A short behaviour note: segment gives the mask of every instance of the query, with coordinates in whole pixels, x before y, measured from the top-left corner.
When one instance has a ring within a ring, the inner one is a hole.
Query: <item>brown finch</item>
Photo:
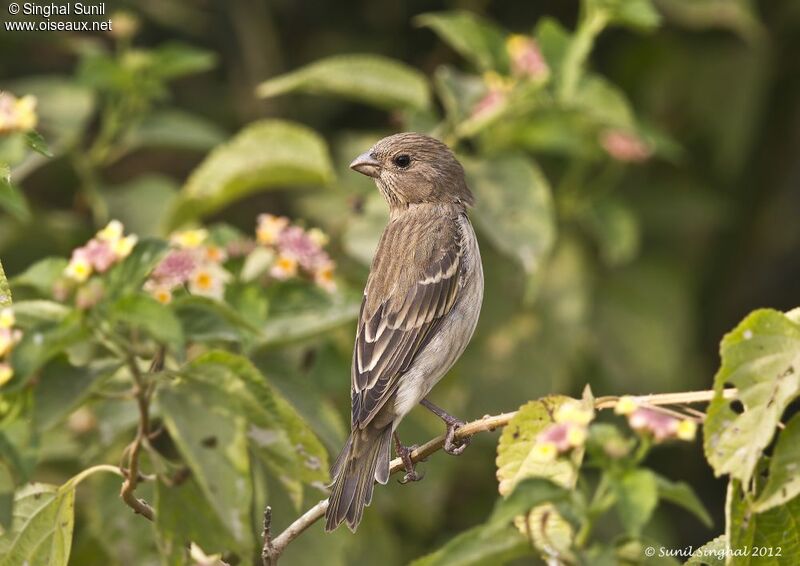
[[[402,418],[421,402],[447,423],[446,452],[459,454],[467,442],[454,440],[454,432],[462,423],[424,398],[460,357],[471,338],[477,324],[483,296],[483,273],[477,240],[467,215],[467,208],[474,199],[466,183],[463,168],[448,147],[436,139],[417,133],[402,133],[385,138],[353,161],[349,167],[372,178],[389,205],[390,217],[373,260],[360,311],[351,372],[351,434],[332,469],[333,484],[326,515],[326,531],[334,530],[344,520],[354,532],[362,518],[364,507],[371,502],[375,480],[386,485],[389,475],[392,437]],[[406,449],[395,436],[395,446],[406,467],[405,481],[419,479]]]

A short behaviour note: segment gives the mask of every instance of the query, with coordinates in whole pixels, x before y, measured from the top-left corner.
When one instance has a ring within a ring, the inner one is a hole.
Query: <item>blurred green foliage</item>
[[[797,362],[797,315],[797,306],[800,115],[800,10],[793,0],[594,0],[530,3],[416,1],[388,4],[354,0],[333,3],[245,0],[146,2],[106,2],[115,31],[109,35],[0,32],[0,90],[12,94],[0,106],[0,257],[13,290],[15,327],[21,330],[0,395],[0,526],[16,529],[0,538],[0,563],[96,564],[182,564],[190,541],[233,562],[250,563],[258,552],[263,507],[274,506],[274,532],[291,522],[327,482],[328,454],[336,455],[347,433],[350,352],[359,296],[387,211],[372,183],[346,169],[350,160],[388,132],[426,131],[450,143],[463,162],[478,203],[472,213],[481,241],[487,288],[479,329],[464,357],[434,393],[435,401],[464,418],[528,407],[515,423],[527,432],[510,450],[530,454],[547,425],[536,399],[552,392],[577,396],[586,382],[598,396],[716,388],[704,434],[707,465],[698,442],[658,446],[605,421],[587,428],[586,454],[569,451],[570,478],[560,479],[512,461],[517,488],[498,499],[494,440],[483,434],[459,460],[438,455],[425,464],[425,482],[379,489],[357,535],[312,528],[283,555],[286,564],[405,564],[485,564],[517,559],[524,563],[556,539],[560,559],[592,563],[637,563],[648,540],[670,547],[729,544],[784,545],[783,565],[800,538],[786,527],[797,505],[796,375],[777,373]],[[289,216],[308,238],[316,225],[331,239],[326,252],[336,261],[335,292],[322,269],[277,278],[275,246],[252,236],[259,212]],[[228,256],[211,262],[209,296],[176,288],[168,306],[157,301],[160,288],[141,289],[157,265],[182,245],[168,242],[171,232],[208,225],[202,251],[225,250]],[[139,237],[135,247],[84,283],[64,278],[68,257],[113,218]],[[136,400],[143,395],[149,403],[152,438],[142,440],[140,482],[135,492],[156,510],[154,528],[118,500],[121,480],[97,465],[126,463],[141,419]],[[403,439],[409,445],[441,432],[439,422],[419,410],[403,422]],[[722,341],[722,368],[713,382],[719,337],[754,308],[763,306]],[[520,527],[549,504],[561,521]],[[742,388],[741,406],[731,406],[720,393],[727,383]],[[658,501],[685,506],[702,522],[671,520],[679,511]],[[498,465],[509,464],[509,427],[499,445]],[[727,492],[711,473],[732,475]],[[166,366],[145,371],[166,350]],[[3,275],[0,303],[12,298]],[[759,346],[781,354],[763,359]],[[776,424],[787,421],[775,444]]]

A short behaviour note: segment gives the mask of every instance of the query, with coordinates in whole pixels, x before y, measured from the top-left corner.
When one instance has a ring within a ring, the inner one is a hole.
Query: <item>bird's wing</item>
[[[454,217],[429,215],[390,223],[382,236],[366,287],[359,317],[352,367],[352,426],[364,428],[392,395],[417,354],[433,334],[438,324],[454,305],[460,286],[463,250],[458,222]],[[422,241],[413,234],[424,234]]]

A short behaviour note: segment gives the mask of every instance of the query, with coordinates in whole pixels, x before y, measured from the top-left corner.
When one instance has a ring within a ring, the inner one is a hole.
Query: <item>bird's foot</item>
[[[395,449],[396,453],[401,459],[406,472],[404,476],[401,480],[398,480],[400,484],[419,481],[423,479],[424,474],[420,473],[415,470],[415,464],[411,458],[410,454],[418,447],[417,445],[405,446],[401,443],[398,436],[394,433]]]
[[[460,455],[471,442],[471,437],[465,437],[457,439],[455,437],[456,431],[465,424],[461,421],[456,420],[453,422],[447,422],[447,431],[443,448],[445,452],[451,455]]]
[[[443,448],[446,453],[453,455],[460,455],[470,443],[471,439],[467,437],[456,439],[455,436],[457,430],[466,423],[448,413],[436,405],[424,398],[420,403],[444,421],[447,427],[447,431]]]

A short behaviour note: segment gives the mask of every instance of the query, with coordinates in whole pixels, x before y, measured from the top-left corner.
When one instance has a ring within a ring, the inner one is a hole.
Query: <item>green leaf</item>
[[[1,261],[0,263],[0,307],[6,307],[12,305],[12,294]]]
[[[530,510],[552,502],[563,502],[570,493],[563,488],[547,480],[539,478],[529,478],[520,483],[514,491],[507,497],[498,501],[491,515],[485,524],[470,529],[458,535],[435,552],[412,562],[411,566],[477,566],[487,564],[500,565],[530,553],[529,543],[519,531],[507,527],[518,516],[527,514]]]
[[[516,517],[526,514],[532,509],[546,503],[559,503],[567,500],[570,492],[558,483],[545,479],[541,476],[527,478],[519,482],[511,493],[498,501],[489,519],[486,524],[486,528],[493,531],[499,530],[507,525]]]
[[[74,519],[74,488],[60,487],[44,484],[29,484],[18,491],[15,497],[14,518],[11,530],[0,537],[0,566],[67,566],[71,550]]]
[[[352,293],[340,292],[315,300],[310,300],[305,304],[296,308],[270,314],[257,341],[258,345],[275,345],[305,339],[322,333],[355,320],[358,315],[361,298]]]
[[[16,326],[23,328],[33,327],[38,324],[45,323],[56,323],[61,321],[68,316],[71,311],[69,307],[57,302],[45,300],[29,300],[14,302],[14,313],[16,321]]]
[[[125,137],[121,142],[127,151],[131,151],[141,148],[156,148],[183,149],[195,151],[207,151],[223,142],[226,138],[225,132],[214,123],[202,117],[176,109],[168,109],[147,114]]]
[[[781,505],[800,495],[800,474],[798,470],[800,463],[800,414],[795,414],[780,433],[775,447],[769,462],[769,470],[766,483],[754,505],[754,509],[760,513],[776,506]]]
[[[257,95],[261,97],[270,97],[295,92],[304,92],[342,97],[389,110],[400,109],[423,109],[429,106],[430,98],[428,83],[424,75],[396,60],[376,55],[356,55],[342,55],[325,58],[287,74],[272,78],[260,84],[257,89]]]
[[[189,543],[194,542],[200,545],[207,554],[220,553],[236,548],[236,542],[229,533],[217,514],[207,511],[208,504],[202,490],[193,477],[177,485],[167,486],[159,481],[155,486],[156,531],[159,538],[159,547],[162,555],[183,558],[187,553]],[[184,564],[183,559],[177,563]]]
[[[34,373],[55,356],[71,346],[87,339],[88,331],[79,312],[75,312],[55,324],[42,324],[28,330],[24,333],[21,342],[14,347],[11,356],[11,363],[14,370],[14,378],[4,386],[6,390],[14,390],[25,384],[32,378]]]
[[[0,533],[8,529],[12,522],[15,485],[14,478],[9,467],[4,460],[0,462]]]
[[[256,453],[263,455],[265,463],[283,481],[299,480],[304,483],[327,482],[328,476],[327,453],[310,428],[249,360],[231,353],[214,351],[197,358],[181,373],[193,383],[198,382],[215,389],[218,398],[247,418],[247,436]]]
[[[160,303],[151,297],[143,293],[139,293],[122,297],[110,306],[108,315],[111,323],[123,324],[133,328],[142,329],[156,341],[172,348],[174,352],[180,352],[184,343],[184,338],[181,323],[170,308]]]
[[[510,155],[482,161],[465,161],[465,168],[469,185],[475,194],[477,203],[474,212],[479,226],[498,250],[518,261],[530,278],[538,277],[541,266],[553,247],[556,233],[554,208],[549,183],[537,166],[530,160],[520,155]]]
[[[655,474],[648,469],[635,469],[624,472],[620,477],[613,478],[612,489],[616,497],[616,510],[623,525],[629,535],[638,536],[643,528],[649,520],[658,503],[658,487]]]
[[[33,422],[38,431],[45,431],[59,424],[88,398],[92,389],[112,376],[121,366],[120,362],[113,360],[104,360],[94,361],[87,366],[76,366],[69,363],[66,355],[61,355],[46,365],[40,374],[34,392]]]
[[[696,0],[689,2],[682,0],[658,0],[658,6],[660,11],[668,21],[694,30],[711,28],[724,29],[729,29],[747,40],[754,42],[765,38],[767,31],[759,20],[755,3],[750,0]]]
[[[545,461],[537,457],[534,448],[538,434],[553,423],[553,414],[563,402],[572,401],[569,397],[558,395],[551,395],[538,400],[531,401],[522,406],[504,428],[498,443],[496,463],[500,494],[505,495],[512,493],[520,482],[528,478],[544,478],[566,487],[572,487],[577,479],[576,470],[582,458],[582,450],[573,450],[572,461],[563,458],[552,461]]]
[[[500,566],[520,557],[530,554],[529,542],[515,529],[507,528],[495,533],[486,534],[485,526],[481,525],[462,532],[436,551],[411,562],[409,566],[481,566],[489,564]]]
[[[252,193],[265,189],[307,185],[325,185],[333,178],[333,171],[326,144],[316,132],[301,125],[279,120],[263,120],[249,125],[228,142],[212,151],[192,174],[181,191],[178,202],[172,211],[170,225],[175,226],[195,217],[214,212]]]
[[[51,152],[47,143],[41,134],[34,130],[31,130],[26,133],[26,142],[29,147],[36,152],[48,158],[53,157],[53,153]]]
[[[509,66],[508,55],[505,46],[506,33],[496,25],[472,12],[464,11],[448,11],[450,12],[429,13],[418,16],[413,20],[418,26],[431,28],[439,37],[481,71],[492,70],[506,71]]]
[[[762,513],[756,513],[748,494],[743,492],[741,482],[732,478],[729,483],[726,507],[728,550],[738,551],[740,555],[745,550],[751,550],[755,547],[763,548],[767,551],[772,552],[774,556],[754,556],[752,552],[745,556],[732,554],[727,564],[731,566],[795,566],[800,552],[800,497],[796,497],[782,505],[776,506]]]
[[[177,197],[179,187],[175,181],[165,176],[150,174],[144,174],[120,185],[104,187],[103,193],[108,206],[110,217],[121,221],[128,232],[136,234],[140,237],[158,237],[165,233],[169,212]]]
[[[724,535],[720,535],[697,549],[685,563],[685,566],[725,566],[725,552],[727,545],[727,537]]]
[[[641,237],[638,219],[630,207],[617,198],[606,198],[597,202],[585,212],[583,220],[587,228],[595,238],[604,262],[610,266],[618,266],[629,262],[635,258],[639,250]]]
[[[203,494],[221,523],[236,542],[237,549],[247,556],[253,545],[252,535],[249,527],[249,518],[251,499],[246,430],[247,423],[244,416],[224,398],[220,398],[216,389],[203,383],[195,382],[179,382],[159,389],[157,398],[166,427],[191,471]]]
[[[143,239],[138,242],[129,256],[124,259],[121,263],[114,266],[108,273],[106,277],[107,285],[106,290],[109,298],[116,298],[128,294],[138,292],[152,271],[168,251],[168,244],[162,240],[150,239]]]
[[[11,182],[8,167],[0,163],[0,207],[18,220],[25,222],[30,219],[31,215],[30,209],[24,194]]]
[[[12,278],[11,282],[15,287],[20,286],[28,286],[38,291],[42,296],[52,297],[53,287],[57,280],[61,278],[68,263],[66,259],[59,257],[51,257],[40,260],[33,264],[24,271]]]
[[[171,79],[208,70],[215,66],[217,57],[214,52],[183,43],[177,42],[168,42],[160,45],[149,53],[151,60],[151,68],[154,74],[164,79]]]
[[[227,304],[207,297],[197,296],[184,296],[174,300],[171,306],[181,324],[184,336],[188,340],[201,342],[218,341],[236,342],[249,340],[257,336],[261,330]]]
[[[715,396],[709,405],[704,428],[704,447],[706,456],[716,475],[728,474],[746,484],[750,481],[759,458],[774,436],[776,427],[788,405],[800,394],[800,325],[779,311],[762,309],[753,312],[723,338],[721,345],[722,364],[714,379]],[[723,398],[723,389],[730,385],[738,389],[737,397],[743,409],[740,415],[733,409],[730,401]]]
[[[587,5],[588,11],[602,12],[608,19],[610,23],[646,31],[656,28],[660,22],[660,16],[650,0],[588,0]]]
[[[682,507],[693,514],[705,525],[710,528],[713,526],[713,520],[703,504],[697,496],[691,486],[683,482],[674,482],[656,474],[657,487],[658,489],[658,497],[661,499]]]

